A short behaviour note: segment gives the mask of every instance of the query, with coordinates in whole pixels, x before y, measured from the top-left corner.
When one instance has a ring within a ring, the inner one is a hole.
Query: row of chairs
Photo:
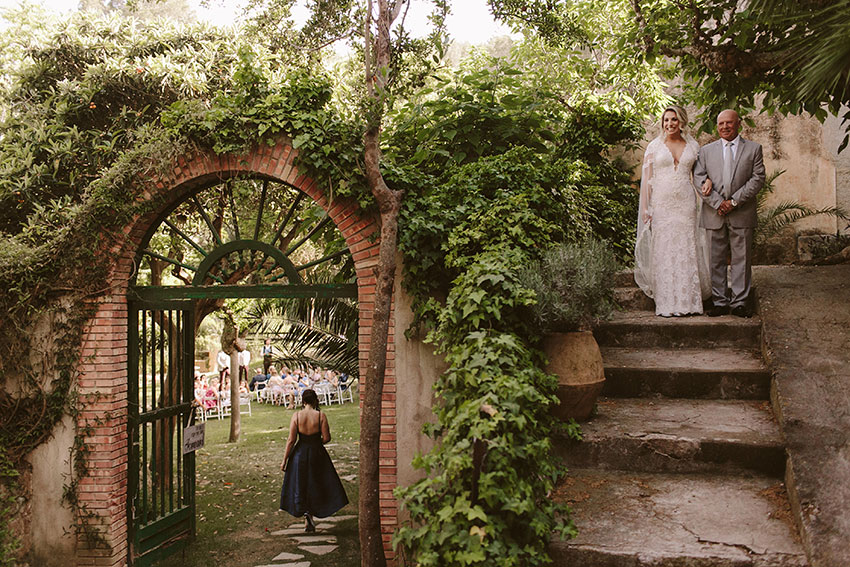
[[[335,403],[342,404],[346,401],[353,402],[358,383],[359,381],[355,380],[345,388],[341,386],[334,387],[329,383],[316,385],[314,389],[319,399],[320,404],[331,405]]]
[[[285,405],[289,407],[298,407],[302,404],[301,391],[294,387],[289,386],[283,389],[275,387],[259,389],[255,391],[257,403],[270,403],[276,405]],[[317,395],[320,403],[325,405],[342,404],[347,401],[353,402],[357,388],[358,382],[355,380],[345,388],[341,386],[335,387],[329,383],[315,385],[313,388]]]
[[[221,419],[228,417],[232,414],[232,405],[230,396],[221,396],[220,398],[216,395],[215,399],[213,400],[214,404],[209,404],[209,407],[201,406],[196,407],[196,418],[202,421],[206,421],[209,419]],[[252,415],[251,402],[251,394],[240,394],[239,399],[240,413],[246,413],[250,416]]]

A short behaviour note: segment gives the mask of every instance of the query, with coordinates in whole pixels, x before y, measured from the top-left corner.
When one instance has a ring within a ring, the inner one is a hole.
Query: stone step
[[[614,276],[613,281],[614,287],[623,288],[629,288],[633,287],[636,288],[637,286],[634,279],[634,272],[630,270],[628,271],[623,271],[619,272]]]
[[[675,348],[705,348],[728,347],[748,349],[761,349],[761,321],[758,317],[744,318],[727,315],[718,317],[698,316],[661,318],[648,311],[628,311],[614,314],[611,320],[600,323],[593,332],[600,346],[610,346],[652,348],[656,347]]]
[[[748,399],[765,400],[769,398],[771,375],[758,351],[725,347],[710,349],[689,349],[601,347],[606,380],[602,395],[620,398],[654,397],[714,399]]]
[[[615,287],[613,291],[614,302],[624,310],[629,311],[650,311],[654,312],[655,308],[654,301],[650,298],[640,289],[636,287]]]
[[[794,528],[784,486],[776,479],[757,475],[747,477],[701,474],[660,474],[581,470],[571,470],[553,494],[555,499],[571,506],[578,533],[576,538],[566,542],[553,538],[548,549],[556,567],[804,567],[808,565]]]
[[[555,449],[570,467],[655,472],[756,472],[780,477],[784,474],[785,454],[782,438],[768,402],[731,400],[643,399],[600,398],[595,415],[582,426],[583,438],[580,442],[557,436],[553,441]]]

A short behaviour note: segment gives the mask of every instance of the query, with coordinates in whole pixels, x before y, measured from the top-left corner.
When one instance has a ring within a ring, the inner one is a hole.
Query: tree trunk
[[[370,33],[371,19],[366,21],[366,61],[367,85],[372,104],[372,111],[364,138],[364,166],[369,187],[379,206],[381,225],[381,237],[379,251],[379,264],[375,270],[376,280],[375,304],[362,402],[360,448],[360,476],[359,529],[361,548],[361,565],[365,567],[385,567],[386,563],[380,519],[380,503],[379,466],[382,398],[387,358],[388,334],[396,263],[398,218],[403,193],[389,189],[380,171],[381,154],[379,146],[384,97],[390,59],[390,26],[394,18],[386,0],[378,0],[377,32],[374,45],[374,68],[370,57],[371,43]],[[368,1],[367,18],[371,18],[372,1]]]
[[[230,356],[231,404],[231,419],[230,436],[228,442],[238,442],[241,429],[241,421],[238,406],[238,397],[234,400],[232,392],[235,383],[238,393],[239,369],[239,352],[245,348],[245,340],[238,337],[238,331],[230,313],[225,319],[221,339],[221,349]],[[219,395],[223,386],[220,382],[219,387]]]
[[[240,381],[239,370],[237,370],[236,379],[231,375],[230,393],[231,411],[230,432],[228,442],[238,442],[241,432],[241,413],[239,403],[239,387]],[[238,365],[241,352],[247,348],[246,340],[237,337],[233,343],[235,350],[231,357],[231,365],[233,364],[233,360],[236,359]]]

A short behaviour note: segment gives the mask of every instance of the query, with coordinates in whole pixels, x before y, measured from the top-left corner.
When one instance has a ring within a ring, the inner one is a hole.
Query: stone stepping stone
[[[345,481],[350,482],[354,481],[357,477],[357,474],[351,474],[349,475],[345,475],[340,478]]]
[[[311,563],[308,561],[303,561],[301,562],[277,563],[273,564],[259,565],[255,567],[310,567]]]
[[[293,539],[300,544],[325,543],[336,543],[337,540],[335,535],[329,534],[324,535],[314,535],[295,537]]]
[[[339,516],[332,516],[325,518],[320,519],[323,522],[337,522],[350,519],[357,518],[357,515],[341,515]]]
[[[324,545],[320,546],[301,546],[299,549],[318,555],[325,555],[334,551],[339,546],[335,545]]]
[[[306,533],[303,524],[299,524],[299,525],[286,528],[282,530],[278,530],[274,532],[270,533],[275,536],[288,535],[297,535]]]
[[[301,554],[297,554],[285,552],[283,552],[278,555],[271,560],[274,561],[293,561],[297,560],[304,559],[305,556]]]

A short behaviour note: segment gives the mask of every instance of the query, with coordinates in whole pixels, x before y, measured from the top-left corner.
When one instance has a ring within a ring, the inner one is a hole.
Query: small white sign
[[[184,428],[183,435],[183,447],[182,451],[184,455],[204,446],[205,432],[205,423],[200,423],[195,425]]]

